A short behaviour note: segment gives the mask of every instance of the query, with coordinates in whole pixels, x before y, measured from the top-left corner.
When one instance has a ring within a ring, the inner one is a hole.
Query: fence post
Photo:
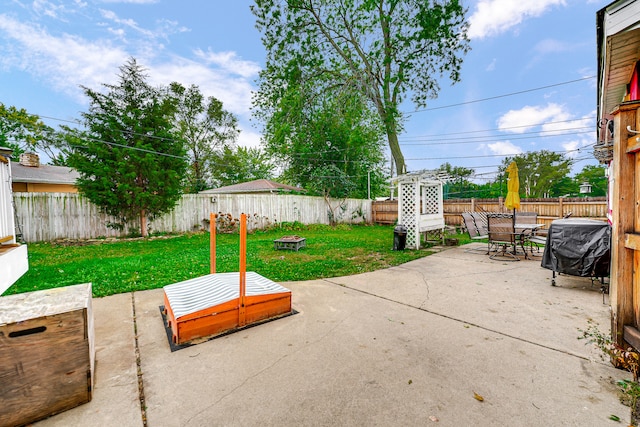
[[[563,218],[564,217],[563,200],[564,199],[563,197],[559,197],[558,199],[559,213],[559,218]]]
[[[475,198],[471,198],[471,212],[475,212]]]

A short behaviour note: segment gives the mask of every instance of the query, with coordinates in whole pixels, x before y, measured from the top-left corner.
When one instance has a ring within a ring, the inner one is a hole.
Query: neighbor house
[[[14,192],[48,192],[77,193],[76,180],[79,176],[78,172],[71,168],[62,166],[45,165],[40,163],[38,155],[34,153],[24,153],[20,155],[20,162],[11,162],[12,169],[13,181],[12,188]]]
[[[289,193],[291,192],[302,193],[306,191],[299,187],[292,186],[264,179],[259,179],[251,181],[232,185],[218,188],[201,191],[199,194],[236,194],[259,193]]]
[[[14,212],[12,200],[12,192],[11,188],[12,174],[11,149],[0,147],[0,295],[4,292],[24,274],[28,269],[28,261],[27,246],[19,243],[16,237],[14,218]]]
[[[640,261],[640,2],[635,0],[617,0],[598,11],[596,16],[598,73],[597,88],[598,139],[594,149],[595,157],[602,163],[607,165],[609,178],[609,217],[612,227],[610,294],[612,336],[621,346],[629,344],[640,350],[640,276],[638,268]]]

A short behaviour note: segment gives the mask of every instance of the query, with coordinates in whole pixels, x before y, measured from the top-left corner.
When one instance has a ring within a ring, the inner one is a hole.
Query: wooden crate
[[[92,396],[94,364],[94,343],[91,283],[0,297],[0,403],[0,426],[10,426],[27,424],[90,401]]]

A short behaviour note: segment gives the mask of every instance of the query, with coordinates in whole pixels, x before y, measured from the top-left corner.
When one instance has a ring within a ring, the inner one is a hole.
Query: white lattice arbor
[[[420,233],[435,231],[443,232],[445,227],[443,204],[443,177],[440,172],[434,171],[422,171],[398,176],[392,180],[398,184],[398,224],[403,224],[407,228],[406,244],[407,248],[420,249]]]

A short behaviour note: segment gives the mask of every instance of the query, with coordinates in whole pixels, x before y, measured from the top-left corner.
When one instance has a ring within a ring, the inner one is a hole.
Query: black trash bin
[[[403,225],[399,224],[394,228],[393,250],[400,251],[405,249],[406,243],[407,228]]]

